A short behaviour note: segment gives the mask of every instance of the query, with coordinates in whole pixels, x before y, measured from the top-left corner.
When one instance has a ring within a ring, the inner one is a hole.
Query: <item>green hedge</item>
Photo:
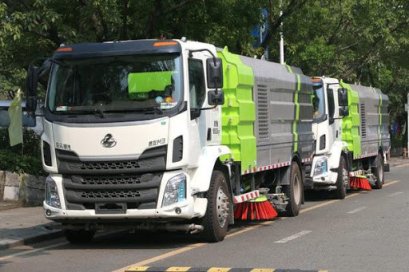
[[[23,137],[23,144],[18,144],[10,148],[9,141],[8,129],[0,129],[0,170],[21,173],[25,173],[34,175],[38,176],[42,176],[47,175],[42,167],[40,144],[40,137],[30,130],[24,130]]]

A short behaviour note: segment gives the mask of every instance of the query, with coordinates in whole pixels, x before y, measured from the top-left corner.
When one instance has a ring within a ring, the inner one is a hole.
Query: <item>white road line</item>
[[[386,187],[397,183],[401,181],[399,180],[392,180],[394,181],[385,182],[383,186],[384,187]]]
[[[396,168],[400,168],[409,166],[409,163],[407,163],[405,164],[400,165],[394,167]]]
[[[275,243],[286,243],[290,241],[301,237],[312,232],[313,231],[305,230],[285,238],[274,242]]]
[[[30,250],[17,253],[9,255],[2,257],[0,257],[0,261],[2,261],[15,257],[22,256],[45,250],[62,246],[69,244],[68,242],[64,242],[60,243],[44,247]]]
[[[397,192],[387,195],[389,196],[387,197],[394,197],[398,195],[403,194],[403,192],[399,192],[401,191]]]
[[[364,206],[363,207],[357,208],[351,211],[347,212],[349,214],[353,214],[361,211],[367,208]]]

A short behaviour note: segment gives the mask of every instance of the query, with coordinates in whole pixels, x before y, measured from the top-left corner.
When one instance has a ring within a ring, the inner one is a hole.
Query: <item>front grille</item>
[[[75,174],[73,175],[81,174],[92,175],[124,173],[136,173],[160,171],[164,171],[166,167],[167,146],[162,146],[144,151],[138,159],[134,160],[89,161],[81,160],[76,153],[70,151],[60,150],[56,149],[56,154],[59,173],[64,174]]]
[[[83,199],[89,199],[93,201],[96,200],[103,200],[103,201],[115,199],[115,201],[117,200],[131,198],[136,198],[141,196],[140,192],[138,191],[132,191],[126,190],[128,191],[122,190],[124,191],[106,191],[86,192],[81,192],[80,197]]]
[[[116,162],[115,161],[111,162],[86,162],[75,164],[74,163],[74,168],[75,166],[78,168],[82,170],[102,170],[100,169],[109,170],[113,170],[134,169],[138,169],[139,165],[137,161],[120,161]]]
[[[142,190],[98,190],[90,191],[92,190],[84,191],[73,191],[67,192],[67,200],[74,202],[88,203],[103,202],[120,202],[118,203],[127,202],[135,202],[136,199],[139,202],[147,202],[156,201],[157,189]]]
[[[135,176],[127,176],[121,177],[123,176],[113,177],[108,177],[102,176],[104,177],[95,176],[91,176],[89,177],[84,177],[80,182],[85,185],[125,185],[136,184],[140,184],[140,178]]]
[[[64,176],[63,182],[65,198],[68,209],[80,210],[89,209],[95,209],[97,205],[109,203],[117,203],[122,207],[136,209],[151,209],[156,208],[157,200],[159,192],[160,183],[162,179],[163,173],[146,173],[148,174],[136,175],[102,176]]]
[[[128,209],[152,209],[156,208],[160,184],[166,167],[167,145],[145,150],[138,159],[130,160],[94,161],[87,161],[81,160],[73,151],[56,150],[56,154],[59,172],[63,175],[63,186],[67,209],[74,210],[95,209],[95,213],[102,213],[106,214],[119,212],[124,213]]]

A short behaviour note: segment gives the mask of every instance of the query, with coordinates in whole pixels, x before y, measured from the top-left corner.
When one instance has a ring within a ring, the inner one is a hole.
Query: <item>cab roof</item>
[[[181,46],[179,42],[175,40],[130,40],[128,41],[117,41],[97,43],[81,43],[69,45],[62,45],[53,53],[53,58],[58,59],[67,59],[86,58],[110,56],[115,56],[139,54],[175,53],[181,53]]]

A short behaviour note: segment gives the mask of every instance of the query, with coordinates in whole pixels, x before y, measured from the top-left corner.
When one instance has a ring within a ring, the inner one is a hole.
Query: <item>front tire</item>
[[[379,154],[378,154],[374,162],[375,166],[373,169],[374,175],[376,179],[374,187],[376,189],[382,189],[384,182],[384,168],[382,156]]]
[[[226,178],[223,172],[219,170],[214,170],[211,178],[211,182],[209,190],[207,194],[208,203],[206,213],[202,221],[202,225],[204,226],[203,237],[206,241],[211,242],[215,242],[222,241],[225,237],[227,233],[228,227],[228,220],[231,212],[229,192]]]
[[[341,156],[339,165],[338,170],[338,175],[336,183],[336,187],[335,196],[337,199],[345,199],[346,195],[346,186],[349,181],[349,174],[346,165],[346,161],[344,157],[342,156]]]
[[[298,215],[301,208],[302,199],[303,191],[303,185],[301,173],[299,166],[296,162],[292,162],[290,170],[290,185],[282,185],[283,193],[288,197],[288,203],[284,215],[289,217],[293,217]]]

